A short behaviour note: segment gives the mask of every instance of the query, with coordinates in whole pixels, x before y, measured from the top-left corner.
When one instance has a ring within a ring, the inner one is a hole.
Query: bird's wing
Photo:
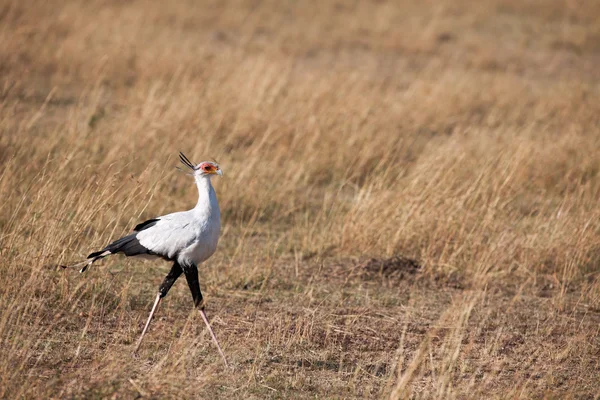
[[[156,221],[151,222],[135,235],[140,244],[153,253],[171,259],[175,258],[178,253],[196,240],[197,234],[191,223],[189,212],[181,212],[164,216],[156,219]]]

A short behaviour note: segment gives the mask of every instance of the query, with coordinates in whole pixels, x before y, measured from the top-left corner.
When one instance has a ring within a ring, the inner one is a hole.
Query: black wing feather
[[[134,231],[137,232],[147,229],[155,225],[160,219],[156,218],[157,219],[151,219],[139,224],[135,226]]]

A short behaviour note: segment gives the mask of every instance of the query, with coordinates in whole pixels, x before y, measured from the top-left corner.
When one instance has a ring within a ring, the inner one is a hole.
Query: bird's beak
[[[206,174],[215,175],[223,176],[222,170],[219,168],[217,169],[213,169],[206,172]]]

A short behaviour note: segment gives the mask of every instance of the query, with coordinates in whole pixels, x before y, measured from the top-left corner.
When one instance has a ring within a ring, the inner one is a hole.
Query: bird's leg
[[[226,358],[212,329],[205,312],[204,309],[200,308],[199,311],[202,317],[215,344],[223,360],[226,367],[229,368],[229,366]]]
[[[140,338],[137,343],[134,353],[138,350],[141,344],[143,338],[149,326],[155,312],[161,299],[166,296],[168,292],[172,286],[182,273],[182,269],[176,261],[173,266],[161,285],[153,306]]]
[[[143,339],[152,319],[155,312],[161,299],[161,297],[160,293],[159,293],[156,298],[153,306],[144,328],[134,350],[134,353],[137,353]]]
[[[203,298],[200,289],[198,277],[198,271],[196,265],[192,265],[185,268],[184,269],[185,276],[193,298],[195,307],[198,308],[203,320],[207,327],[212,339],[214,342],[223,360],[226,367],[229,367],[226,358],[214,333],[206,315],[204,311],[204,307]]]

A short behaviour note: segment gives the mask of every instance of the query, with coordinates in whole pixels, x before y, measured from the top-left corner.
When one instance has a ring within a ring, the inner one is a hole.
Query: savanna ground
[[[0,396],[7,398],[191,398],[595,398],[600,392],[600,2],[591,1],[523,0],[363,2],[271,2],[66,2],[4,1],[0,6],[0,354]],[[157,290],[170,265],[115,256],[80,274],[56,266],[78,261],[147,218],[194,206],[197,192],[191,179],[175,170],[180,149],[197,161],[216,157],[226,176],[214,181],[222,209],[223,231],[218,251],[200,270],[209,317],[234,370],[225,369],[183,282],[178,282],[162,304],[137,358],[131,354]]]

